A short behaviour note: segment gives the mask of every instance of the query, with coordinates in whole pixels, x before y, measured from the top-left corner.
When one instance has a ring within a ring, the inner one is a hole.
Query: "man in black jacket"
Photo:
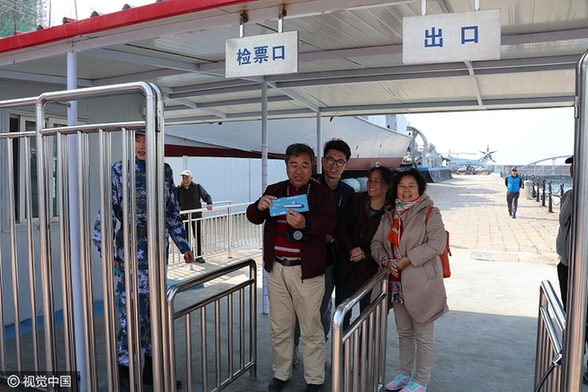
[[[182,179],[181,184],[177,186],[177,192],[180,208],[183,211],[187,210],[202,209],[202,204],[201,200],[205,200],[207,210],[212,210],[212,199],[208,192],[199,184],[192,181],[192,174],[190,170],[184,170],[181,174]],[[198,213],[182,214],[182,220],[189,220],[192,224],[191,231],[189,229],[189,224],[185,223],[185,229],[187,233],[192,233],[197,242],[196,254],[198,257],[194,260],[200,263],[205,263],[205,259],[202,257],[201,222],[202,212],[196,212]]]

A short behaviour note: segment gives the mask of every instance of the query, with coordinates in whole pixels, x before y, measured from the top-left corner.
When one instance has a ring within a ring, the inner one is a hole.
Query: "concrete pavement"
[[[427,191],[441,210],[446,227],[451,234],[451,256],[452,277],[445,280],[451,311],[436,322],[436,359],[428,391],[436,392],[458,391],[494,392],[531,391],[533,387],[539,285],[542,280],[550,280],[559,293],[556,270],[555,237],[557,227],[558,205],[551,214],[536,201],[527,199],[523,190],[516,219],[512,219],[507,212],[504,182],[498,175],[485,176],[456,176],[451,180],[436,184],[429,184]],[[226,389],[230,391],[265,391],[272,376],[269,337],[269,316],[260,314],[258,320],[258,378],[254,380],[244,377]],[[386,379],[391,379],[396,374],[398,347],[393,315],[389,315]],[[304,391],[303,367],[301,363],[294,368],[294,375],[284,391]],[[207,257],[207,263],[194,266],[192,271],[207,270],[232,262],[222,255]],[[250,250],[243,249],[235,254],[234,260],[251,257],[259,261],[261,255],[258,249]],[[324,391],[330,391],[330,367],[328,367]]]

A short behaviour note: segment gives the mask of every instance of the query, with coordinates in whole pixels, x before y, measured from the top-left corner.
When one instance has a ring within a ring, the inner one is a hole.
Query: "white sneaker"
[[[407,374],[398,374],[393,380],[386,385],[386,390],[391,391],[398,391],[404,387],[409,383],[413,380],[412,379],[411,375]]]

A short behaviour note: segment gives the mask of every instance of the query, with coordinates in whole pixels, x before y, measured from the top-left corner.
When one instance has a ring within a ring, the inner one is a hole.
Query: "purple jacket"
[[[306,226],[302,231],[307,234],[308,238],[300,242],[302,280],[322,275],[325,271],[327,263],[326,246],[326,235],[334,231],[336,224],[335,205],[331,189],[328,187],[311,180],[311,187],[308,195],[309,211],[304,213],[306,220]],[[267,272],[271,272],[274,260],[274,246],[278,222],[277,217],[271,217],[268,209],[261,211],[257,208],[259,199],[248,206],[246,213],[249,221],[255,224],[261,224],[265,222],[263,252],[264,267]],[[279,197],[287,196],[288,179],[268,186],[264,194]]]

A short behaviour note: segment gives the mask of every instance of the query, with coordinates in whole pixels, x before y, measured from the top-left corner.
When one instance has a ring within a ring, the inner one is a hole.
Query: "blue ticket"
[[[273,200],[273,205],[270,206],[270,216],[274,217],[288,214],[288,209],[290,209],[300,213],[300,212],[304,212],[309,210],[308,206],[308,202],[306,194],[300,194],[302,195],[291,196],[279,198]]]

